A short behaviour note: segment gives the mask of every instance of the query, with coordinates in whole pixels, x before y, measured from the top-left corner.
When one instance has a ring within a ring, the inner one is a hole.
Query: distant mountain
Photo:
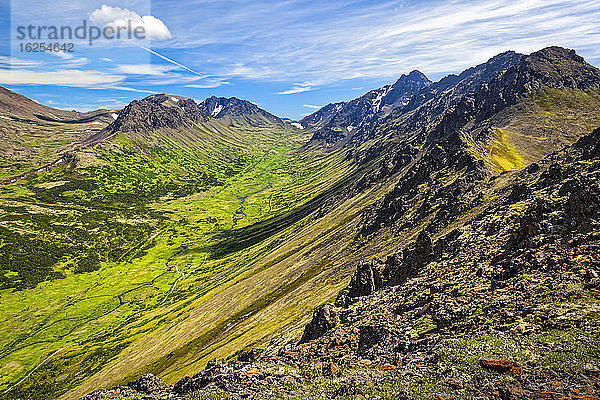
[[[33,172],[46,170],[52,163],[61,162],[62,155],[78,147],[83,142],[106,127],[115,120],[116,115],[114,111],[103,109],[82,113],[57,109],[42,105],[28,98],[0,86],[0,137],[2,158],[0,162],[0,182],[14,182],[26,178]]]
[[[5,121],[30,122],[43,125],[50,123],[83,123],[97,121],[107,125],[115,119],[111,116],[113,111],[103,109],[82,113],[74,111],[70,111],[62,110],[42,105],[26,97],[0,86],[0,114]]]
[[[223,124],[228,125],[234,124],[261,127],[276,125],[281,127],[285,125],[281,119],[261,109],[251,102],[234,98],[210,97],[198,104],[192,99],[174,95],[158,94],[149,96],[141,100],[134,100],[121,111],[118,118],[108,129],[112,132],[150,132],[158,129],[184,127],[194,123],[218,120]]]
[[[412,398],[597,399],[597,345],[600,341],[600,321],[597,317],[600,247],[600,72],[571,50],[551,46],[529,55],[507,52],[456,75],[423,86],[411,96],[390,96],[390,87],[371,92],[351,102],[329,104],[301,121],[306,131],[313,133],[312,144],[300,152],[303,165],[309,160],[311,168],[325,168],[327,177],[350,164],[344,175],[316,197],[277,220],[265,221],[237,234],[231,244],[249,243],[262,232],[277,232],[267,250],[266,270],[274,265],[305,266],[297,276],[305,277],[326,262],[325,270],[300,294],[294,285],[287,297],[266,302],[271,307],[246,326],[237,315],[252,315],[256,302],[224,321],[220,331],[204,329],[213,341],[199,342],[198,338],[172,351],[165,351],[157,362],[115,381],[129,385],[95,391],[83,399],[144,396],[153,399],[219,396],[225,389],[231,397],[270,399],[274,391],[288,397],[408,399]],[[143,348],[134,355],[122,353],[119,369],[157,351]],[[316,303],[311,316],[296,305],[312,295]],[[280,270],[261,277],[263,283],[286,275]],[[279,333],[264,333],[283,314]],[[174,333],[164,332],[161,343],[168,343]],[[299,330],[300,321],[311,321]],[[293,314],[299,323],[290,323]]]
[[[245,124],[252,126],[263,126],[276,125],[281,126],[285,123],[281,119],[270,113],[260,108],[255,104],[251,102],[233,97],[227,98],[211,96],[200,103],[199,105],[202,111],[206,116],[219,119],[230,123]]]
[[[304,118],[300,122],[304,128],[314,131],[314,139],[331,143],[345,137],[353,132],[364,128],[376,120],[387,115],[394,110],[406,106],[414,95],[430,85],[431,81],[422,73],[416,70],[407,75],[402,75],[394,84],[373,90],[362,96],[349,102],[329,104],[312,114]]]

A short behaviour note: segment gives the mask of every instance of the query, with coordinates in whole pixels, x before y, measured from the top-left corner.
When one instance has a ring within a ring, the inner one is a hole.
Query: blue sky
[[[70,0],[0,0],[0,84],[50,106],[69,109],[121,108],[130,101],[154,93],[172,93],[201,100],[211,95],[245,98],[278,115],[296,119],[329,102],[352,99],[371,89],[393,82],[402,74],[418,69],[434,80],[482,62],[503,51],[512,50],[528,53],[552,44],[574,48],[592,64],[600,66],[600,2],[583,0],[407,1],[264,1],[128,0],[115,2],[88,0],[74,2]],[[90,47],[87,41],[74,41],[74,53],[29,53],[20,51],[19,45],[29,41],[17,39],[17,26],[80,26],[83,20],[102,27],[129,18],[145,27],[149,40],[99,40]]]

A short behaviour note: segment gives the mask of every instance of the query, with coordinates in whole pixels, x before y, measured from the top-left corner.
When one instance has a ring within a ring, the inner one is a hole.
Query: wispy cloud
[[[131,42],[132,44],[153,54],[164,60],[181,68],[185,69],[185,70],[201,77],[207,77],[207,75],[204,75],[197,72],[193,70],[187,66],[180,63],[158,52],[134,42]]]
[[[89,70],[85,71],[79,70],[64,70],[48,71],[44,72],[21,69],[4,70],[0,69],[0,80],[3,84],[22,85],[53,85],[73,87],[94,88],[100,85],[113,85],[122,82],[126,76],[111,74]]]
[[[101,89],[105,89],[118,90],[124,91],[140,93],[152,94],[156,94],[156,91],[148,90],[144,89],[140,89],[132,87],[124,86],[108,86]]]
[[[0,69],[12,68],[11,77],[0,71],[0,85],[47,85],[102,89],[115,89],[115,93],[103,92],[106,96],[126,95],[124,101],[139,97],[139,93],[166,92],[194,96],[197,89],[211,89],[214,94],[259,98],[264,107],[277,114],[299,117],[301,112],[315,110],[310,105],[350,99],[367,90],[393,81],[403,74],[417,68],[435,80],[448,73],[456,73],[509,49],[528,53],[552,44],[573,48],[593,64],[600,65],[600,29],[600,3],[596,0],[452,0],[415,1],[399,0],[357,1],[337,0],[262,0],[254,3],[243,0],[174,2],[170,0],[152,0],[151,4],[146,0],[128,0],[124,3],[128,8],[111,7],[98,0],[66,1],[52,2],[33,0],[27,2],[14,2],[11,10],[12,26],[38,23],[76,26],[96,12],[93,18],[99,24],[109,24],[130,18],[147,25],[155,36],[168,39],[150,43],[109,40],[100,40],[92,46],[76,44],[76,53],[62,56],[14,54],[17,58],[0,57]],[[61,90],[56,92],[67,101],[85,102],[84,89]],[[24,94],[39,95],[44,90],[29,86]],[[81,94],[79,100],[73,99],[72,92]]]
[[[307,107],[308,108],[317,110],[322,108],[323,106],[312,105],[308,104],[304,104],[303,107]]]
[[[267,65],[255,66],[249,66],[239,62],[235,62],[226,70],[222,74],[226,76],[235,77],[239,77],[253,79],[264,79],[271,78],[277,73],[271,67]]]
[[[38,67],[44,64],[40,60],[28,60],[12,57],[0,56],[0,68],[21,68]]]
[[[285,95],[301,93],[304,92],[314,90],[310,83],[304,83],[300,84],[295,84],[291,89],[280,92],[276,93],[280,95]]]
[[[529,53],[548,45],[559,45],[575,48],[587,58],[600,60],[600,32],[597,21],[600,17],[600,2],[588,0],[506,0],[484,1],[455,0],[450,2],[437,1],[424,3],[403,2],[404,6],[395,1],[349,3],[344,1],[318,2],[314,1],[262,2],[250,3],[233,0],[225,4],[203,3],[204,23],[192,24],[193,15],[178,15],[171,48],[209,48],[216,45],[219,51],[209,54],[216,68],[224,69],[223,75],[284,82],[292,79],[312,82],[317,86],[354,78],[392,78],[416,68],[434,76],[459,71],[509,49]],[[284,92],[299,93],[293,89]],[[215,70],[207,73],[221,74]]]

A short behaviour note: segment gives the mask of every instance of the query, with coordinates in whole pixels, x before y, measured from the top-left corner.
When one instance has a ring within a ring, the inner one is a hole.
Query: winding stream
[[[232,214],[232,222],[230,227],[215,234],[204,240],[197,240],[180,245],[173,254],[169,257],[165,263],[165,271],[155,277],[150,281],[142,283],[115,296],[119,301],[118,305],[100,315],[86,319],[81,324],[77,324],[68,331],[52,339],[41,340],[18,347],[13,347],[13,343],[6,347],[11,347],[0,352],[0,359],[4,358],[9,355],[17,351],[33,346],[46,343],[57,343],[63,340],[67,336],[77,329],[82,327],[91,322],[99,319],[114,312],[129,302],[123,299],[124,296],[145,287],[154,285],[155,281],[167,274],[175,272],[182,275],[175,282],[163,300],[159,305],[162,305],[173,291],[179,280],[194,273],[194,270],[187,273],[180,272],[176,265],[170,265],[173,259],[188,250],[190,246],[203,241],[208,242],[225,233],[232,231],[239,224],[237,223],[247,217],[245,210],[245,203],[248,198],[272,188],[272,183],[268,182],[266,186],[259,190],[238,197],[239,206]],[[38,328],[34,333],[34,335],[58,323],[79,318],[80,317],[70,317],[56,320],[49,324]],[[57,351],[35,366],[26,377],[28,376],[50,358],[59,352]],[[262,172],[253,177],[258,178],[266,172],[265,168]],[[18,384],[18,383],[3,391],[6,393]],[[207,254],[202,265],[206,262],[209,254]],[[213,282],[213,278],[206,283]],[[24,382],[23,378],[19,383]]]

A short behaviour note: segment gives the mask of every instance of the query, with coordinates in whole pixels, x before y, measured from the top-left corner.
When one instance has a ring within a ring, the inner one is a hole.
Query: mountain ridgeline
[[[242,99],[210,97],[201,102],[163,93],[132,102],[122,110],[91,114],[97,129],[75,133],[70,144],[47,153],[64,161],[37,172],[20,173],[23,179],[4,185],[0,205],[4,209],[0,273],[0,316],[11,322],[0,328],[0,398],[32,397],[97,400],[105,398],[410,399],[599,399],[600,366],[600,71],[570,49],[549,47],[528,55],[508,51],[455,75],[433,82],[417,70],[351,101],[328,104],[297,123],[277,117]],[[18,107],[55,119],[53,127],[68,135],[67,116],[11,95],[2,104],[4,136],[19,144],[27,122],[15,121]],[[64,215],[60,224],[49,223],[48,214]],[[42,248],[49,256],[35,255]]]
[[[175,128],[194,123],[207,121],[211,118],[224,120],[230,123],[244,123],[252,126],[285,125],[282,120],[247,101],[234,98],[218,98],[213,96],[199,103],[191,99],[161,94],[149,96],[141,100],[132,102],[121,111],[118,118],[107,128],[112,132],[150,132],[163,128]]]
[[[427,77],[418,71],[413,71],[408,75],[403,75],[392,85],[388,85],[371,91],[361,97],[345,103],[334,103],[328,105],[299,121],[307,129],[314,132],[312,137],[316,140],[322,140],[329,145],[348,136],[359,130],[364,129],[377,120],[389,114],[394,110],[406,106],[414,96],[418,94],[422,89],[428,87],[431,83]]]

